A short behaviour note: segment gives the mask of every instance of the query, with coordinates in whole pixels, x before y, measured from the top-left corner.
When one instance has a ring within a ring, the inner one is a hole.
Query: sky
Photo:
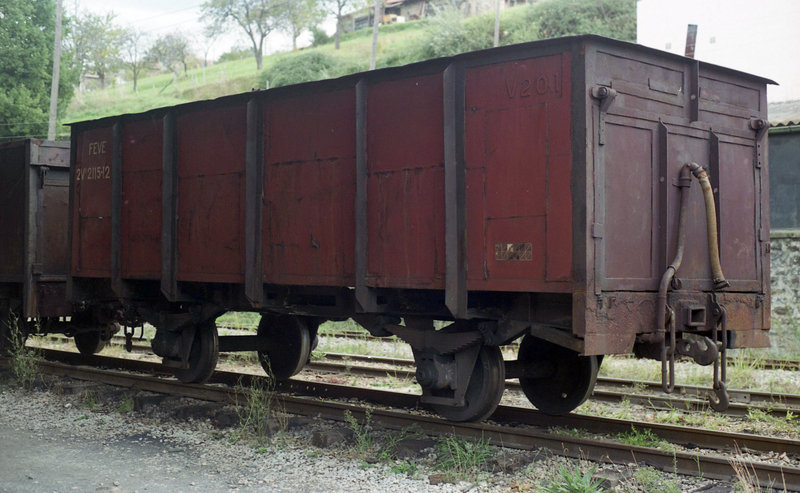
[[[69,15],[74,15],[76,11],[87,10],[96,14],[112,12],[116,14],[115,22],[122,27],[132,27],[146,32],[150,36],[151,41],[162,35],[174,32],[182,32],[192,40],[195,52],[201,59],[208,48],[209,60],[214,60],[234,46],[251,48],[251,43],[239,26],[232,26],[228,35],[222,36],[209,45],[202,34],[204,25],[200,19],[202,0],[64,0],[64,7]],[[273,33],[267,38],[265,52],[291,50],[291,40],[281,33]],[[323,26],[327,31],[332,31],[332,24],[329,19]]]
[[[800,99],[800,0],[764,0],[757,2],[750,0],[638,0],[637,41],[641,44],[683,55],[688,24],[698,24],[696,51],[697,59],[747,72],[774,80],[780,85],[768,87],[768,101],[773,102]]]

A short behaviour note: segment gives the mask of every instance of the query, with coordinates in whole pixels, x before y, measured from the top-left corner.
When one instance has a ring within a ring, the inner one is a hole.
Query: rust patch
[[[532,261],[532,243],[499,243],[495,244],[495,261]]]

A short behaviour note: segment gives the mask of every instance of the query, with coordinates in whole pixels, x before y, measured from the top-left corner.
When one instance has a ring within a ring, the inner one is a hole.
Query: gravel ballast
[[[639,465],[600,465],[554,456],[545,451],[522,451],[498,448],[486,467],[466,480],[455,481],[433,467],[435,454],[432,445],[443,437],[418,437],[407,440],[390,461],[358,452],[351,430],[341,423],[313,418],[290,418],[284,429],[262,444],[246,439],[237,439],[236,412],[230,406],[127,390],[99,384],[57,379],[38,385],[38,390],[22,390],[9,381],[8,374],[0,374],[0,492],[102,491],[129,492],[267,491],[290,492],[353,492],[358,491],[397,492],[536,491],[559,474],[560,468],[584,472],[594,468],[595,476],[610,491],[649,491],[663,480],[681,491],[702,491],[714,482],[653,471],[648,477],[657,484],[643,485]],[[376,444],[397,432],[373,430]],[[411,473],[396,470],[401,466],[413,465]]]

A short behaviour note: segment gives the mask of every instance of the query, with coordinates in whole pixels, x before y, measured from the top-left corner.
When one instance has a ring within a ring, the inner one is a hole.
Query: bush
[[[596,34],[628,41],[636,41],[636,0],[542,0],[526,7],[521,13],[515,9],[503,14],[501,21],[500,44],[505,45],[557,37],[585,34]],[[460,53],[493,47],[494,25],[494,14],[486,14],[462,20],[461,11],[452,7],[439,9],[435,17],[426,20],[425,34],[420,44],[420,59],[450,56]]]
[[[490,28],[488,16],[481,16],[464,22],[460,12],[454,8],[445,8],[438,12],[436,16],[429,19],[425,29],[425,34],[420,46],[421,59],[438,58],[491,47],[493,43],[493,20]]]
[[[252,49],[244,47],[234,47],[226,53],[224,53],[218,58],[217,63],[221,63],[238,60],[245,59],[253,56],[253,52]]]
[[[347,69],[333,56],[317,52],[311,52],[283,58],[277,61],[266,73],[266,79],[269,83],[269,87],[277,87],[317,80],[337,77],[345,74]]]
[[[538,34],[541,39],[584,34],[595,34],[634,42],[636,38],[636,0],[543,0],[530,6],[529,10],[525,16],[530,24],[538,25]]]
[[[315,47],[321,46],[333,42],[333,37],[328,35],[324,30],[318,27],[312,27],[310,31],[312,35],[312,46]]]

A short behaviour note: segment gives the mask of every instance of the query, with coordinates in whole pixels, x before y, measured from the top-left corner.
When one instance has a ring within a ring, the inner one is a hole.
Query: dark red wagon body
[[[353,316],[377,334],[387,329],[422,348],[413,334],[420,319],[457,320],[452,330],[469,340],[477,331],[486,345],[503,344],[526,332],[584,355],[624,353],[663,337],[664,328],[656,327],[659,283],[676,252],[682,168],[693,161],[708,169],[715,199],[721,261],[730,286],[713,290],[703,195],[696,185],[688,195],[684,258],[667,299],[678,333],[716,334],[723,306],[727,347],[766,346],[769,323],[768,198],[764,123],[768,80],[631,44],[588,35],[499,48],[406,66],[86,122],[73,125],[72,266],[73,299],[79,300],[117,299],[128,312],[180,332],[176,313],[195,305],[191,318],[195,324],[224,310],[249,310],[326,319]],[[406,318],[406,328],[385,321],[393,316]]]
[[[16,351],[30,333],[63,333],[74,337],[79,350],[86,355],[101,349],[117,329],[110,311],[101,306],[86,307],[76,314],[75,306],[67,297],[68,276],[70,271],[69,222],[70,145],[66,142],[30,139],[0,144],[0,229],[3,235],[0,244],[0,354]]]
[[[65,142],[34,140],[23,140],[0,145],[0,229],[3,235],[0,245],[0,314],[7,316],[10,310],[21,318],[58,317],[71,315],[71,307],[66,298],[66,285],[69,268],[68,230],[69,170],[69,145]]]

